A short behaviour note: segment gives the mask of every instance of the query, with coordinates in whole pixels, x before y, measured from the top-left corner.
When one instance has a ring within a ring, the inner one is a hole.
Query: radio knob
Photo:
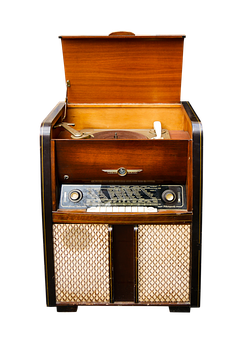
[[[81,191],[79,190],[72,190],[69,194],[69,199],[73,202],[75,203],[80,201],[82,199],[83,195]]]
[[[166,203],[171,203],[175,201],[176,197],[175,193],[171,190],[167,190],[163,192],[162,195],[162,200]]]

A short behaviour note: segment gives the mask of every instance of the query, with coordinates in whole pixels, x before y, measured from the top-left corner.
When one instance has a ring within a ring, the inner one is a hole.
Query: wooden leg
[[[177,306],[179,307],[175,306],[170,306],[169,308],[170,312],[184,312],[189,313],[190,311],[190,307],[186,306]]]
[[[73,305],[71,306],[57,306],[57,312],[77,312],[78,306],[74,305],[76,306]]]

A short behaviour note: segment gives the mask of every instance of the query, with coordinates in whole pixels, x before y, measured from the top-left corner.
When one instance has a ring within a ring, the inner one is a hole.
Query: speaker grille
[[[109,250],[108,225],[96,224],[53,224],[54,251],[56,302],[109,302],[110,298],[109,273]]]
[[[139,302],[176,302],[180,303],[189,302],[190,298],[190,225],[138,225],[138,296]]]

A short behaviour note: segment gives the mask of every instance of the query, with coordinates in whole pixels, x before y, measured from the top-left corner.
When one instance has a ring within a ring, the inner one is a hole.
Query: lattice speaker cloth
[[[109,248],[108,225],[98,224],[53,224],[54,251],[56,298],[57,302],[109,302],[110,298],[109,273]]]
[[[185,225],[138,225],[138,295],[139,302],[174,302],[182,303],[189,302],[190,298],[190,233],[191,228],[190,225]]]

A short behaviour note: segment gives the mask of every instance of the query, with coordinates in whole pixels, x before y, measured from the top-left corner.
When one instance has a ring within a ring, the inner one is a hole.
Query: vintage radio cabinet
[[[105,36],[61,36],[64,61],[66,86],[66,100],[58,104],[41,124],[41,176],[44,248],[47,306],[56,306],[58,311],[76,311],[78,306],[85,305],[164,305],[174,312],[189,312],[191,307],[200,307],[202,191],[202,128],[200,120],[189,103],[180,101],[184,36],[137,36],[128,32],[118,32]]]

